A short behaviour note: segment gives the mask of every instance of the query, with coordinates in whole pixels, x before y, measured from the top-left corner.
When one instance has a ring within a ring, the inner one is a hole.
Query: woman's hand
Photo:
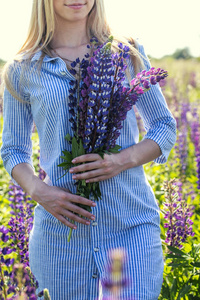
[[[79,203],[90,206],[96,206],[96,204],[92,201],[82,197],[73,194],[67,189],[54,186],[49,186],[43,183],[43,185],[41,184],[36,188],[32,197],[36,201],[46,209],[50,213],[54,216],[61,222],[65,225],[73,229],[78,228],[73,224],[64,218],[67,217],[70,219],[89,226],[90,222],[78,216],[80,215],[93,220],[96,219],[94,215],[84,209],[77,206],[76,203]],[[75,215],[74,212],[78,214],[79,215]]]
[[[122,155],[121,153],[117,153],[115,154],[105,154],[103,159],[97,154],[88,154],[77,157],[72,161],[75,164],[84,163],[80,165],[72,167],[69,171],[70,173],[74,173],[75,174],[71,177],[76,180],[85,179],[87,184],[88,183],[89,183],[102,181],[113,177],[117,175],[124,170],[124,164],[122,159]]]
[[[153,160],[158,157],[162,154],[159,145],[151,139],[145,139],[140,142],[120,151],[119,153],[111,154],[105,154],[103,159],[97,154],[88,154],[77,157],[71,163],[82,165],[72,167],[69,172],[75,174],[71,177],[76,180],[85,179],[86,183],[97,182],[105,180],[113,177],[117,175],[121,172],[130,168],[136,167],[147,163]]]
[[[96,206],[96,204],[92,201],[82,197],[73,194],[67,189],[54,186],[49,186],[44,182],[39,179],[35,174],[31,166],[27,163],[22,163],[15,166],[12,171],[12,176],[18,183],[34,200],[40,204],[50,213],[65,225],[73,229],[76,229],[74,224],[68,221],[65,217],[67,217],[72,220],[83,224],[90,225],[89,221],[82,218],[78,216],[79,215],[90,219],[94,220],[95,216],[89,212],[82,208],[76,205],[76,203],[80,203],[89,206]],[[78,215],[76,215],[73,212],[77,213]]]

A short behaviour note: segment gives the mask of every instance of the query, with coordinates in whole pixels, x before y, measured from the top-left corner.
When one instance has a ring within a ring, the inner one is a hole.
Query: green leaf
[[[78,156],[84,155],[85,154],[85,150],[83,146],[82,140],[80,140],[78,150]]]
[[[171,246],[167,246],[169,250],[177,254],[180,254],[182,256],[183,255],[184,256],[188,256],[188,254],[182,251],[181,250]]]
[[[72,155],[69,151],[63,150],[65,151],[62,151],[64,155],[64,158],[62,155],[62,158],[70,162],[71,164],[71,162],[73,158],[72,159]]]
[[[78,155],[78,151],[79,147],[77,141],[75,137],[73,137],[72,140],[72,157],[73,159],[77,157]]]
[[[66,157],[64,156],[60,156],[61,159],[66,160]]]
[[[68,153],[71,154],[69,151],[65,150],[61,151],[65,154],[63,155],[68,155]]]
[[[114,153],[118,153],[121,148],[121,146],[117,145],[114,146],[116,147],[109,149],[109,152]]]
[[[66,162],[64,162],[60,164],[59,163],[58,167],[65,167],[66,166]]]
[[[162,286],[161,295],[162,295],[162,299],[170,299],[170,288],[166,281],[165,281]]]
[[[71,141],[72,138],[71,137],[69,133],[65,136],[65,138],[67,141]]]
[[[200,244],[196,245],[194,245],[195,253],[199,253],[200,251]]]
[[[102,152],[98,152],[98,153],[103,160],[104,158],[104,152],[100,151]]]
[[[67,166],[63,167],[63,170],[69,170],[71,167],[71,165],[65,165]]]
[[[195,267],[200,268],[200,262],[194,262],[196,263],[191,263],[191,265]]]
[[[106,150],[104,150],[104,153],[110,155],[111,155],[111,152],[110,152]]]
[[[178,300],[179,300],[186,295],[187,295],[191,288],[189,285],[185,284],[184,284],[182,288],[179,292],[177,299]]]
[[[188,260],[188,257],[175,255],[173,254],[167,254],[166,257],[167,259],[170,258],[178,260]]]
[[[179,263],[172,263],[174,262],[167,264],[168,266],[175,267],[177,268],[178,267],[183,265],[181,263],[177,264]]]
[[[176,295],[177,287],[177,280],[175,277],[172,284],[171,293],[172,297]]]
[[[82,186],[86,186],[86,182],[85,179],[82,179],[81,182]]]

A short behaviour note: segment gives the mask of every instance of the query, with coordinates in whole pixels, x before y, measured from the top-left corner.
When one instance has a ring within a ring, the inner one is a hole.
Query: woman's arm
[[[73,213],[74,211],[80,215],[90,219],[96,217],[87,211],[74,204],[77,203],[81,203],[85,205],[92,206],[97,206],[92,201],[87,199],[70,193],[70,191],[66,189],[53,186],[49,186],[38,178],[34,173],[33,169],[28,163],[22,163],[15,166],[12,171],[12,176],[27,193],[36,201],[41,205],[49,212],[65,225],[71,228],[76,229],[73,224],[64,218],[67,217],[75,221],[83,224],[88,225],[88,220],[81,218]]]
[[[5,168],[10,175],[27,193],[31,195],[33,199],[39,203],[49,212],[70,228],[75,226],[63,217],[68,217],[72,220],[86,224],[87,221],[77,216],[72,212],[75,212],[87,218],[91,218],[92,214],[74,204],[76,203],[80,203],[91,206],[94,206],[90,200],[71,194],[68,190],[56,187],[51,187],[47,185],[35,176],[31,157],[32,153],[32,146],[31,137],[33,126],[33,120],[30,103],[27,103],[28,99],[25,96],[25,90],[23,84],[19,82],[21,71],[19,63],[16,65],[11,65],[9,77],[15,90],[22,100],[27,102],[20,102],[13,97],[5,87],[4,94],[4,103],[3,107],[4,109],[3,113],[4,119],[1,154]]]
[[[138,111],[143,122],[146,133],[143,140],[148,139],[152,140],[158,144],[161,150],[161,155],[153,160],[159,164],[166,163],[170,152],[175,143],[176,139],[176,122],[172,114],[169,109],[161,89],[158,83],[156,85],[152,85],[149,91],[143,94],[136,103],[136,107]],[[140,44],[138,49],[141,55],[145,57],[144,62],[144,66],[146,70],[150,70],[151,65],[149,60],[145,53],[143,46]],[[134,77],[134,70],[131,64],[130,67],[131,76]]]

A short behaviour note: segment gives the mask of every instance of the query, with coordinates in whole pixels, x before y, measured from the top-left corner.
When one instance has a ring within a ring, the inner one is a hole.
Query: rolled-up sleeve
[[[159,84],[151,86],[149,91],[143,94],[136,104],[136,107],[142,119],[146,133],[143,139],[150,139],[157,143],[159,146],[162,154],[157,158],[153,161],[159,164],[165,163],[167,160],[170,152],[175,143],[176,139],[176,122],[169,109],[166,102],[161,90]],[[149,70],[151,67],[150,63],[144,51],[143,46],[139,45],[138,49],[140,53],[144,58],[144,66],[146,70]]]
[[[3,98],[3,120],[4,118],[2,140],[1,155],[3,162],[5,168],[11,177],[13,181],[12,174],[12,169],[17,165],[21,163],[26,163],[30,164],[33,169],[32,156],[32,143],[31,138],[33,127],[33,121],[30,104],[26,102],[21,102],[14,98],[9,92],[5,87]],[[22,100],[27,101],[27,96],[23,86],[20,82],[20,68],[15,66],[10,67],[9,77],[13,86],[13,87]]]

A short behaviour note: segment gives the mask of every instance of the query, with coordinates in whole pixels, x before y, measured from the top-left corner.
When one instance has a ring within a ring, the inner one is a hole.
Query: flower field
[[[177,141],[166,164],[160,165],[153,163],[149,163],[145,165],[146,176],[154,191],[160,208],[161,224],[161,236],[163,243],[163,252],[165,263],[163,284],[159,300],[200,299],[200,171],[200,62],[196,60],[174,60],[170,57],[162,60],[150,62],[155,68],[160,67],[168,71],[169,75],[161,84],[162,89],[169,107],[177,122]],[[28,237],[33,221],[33,209],[36,203],[20,188],[12,184],[8,175],[3,167],[2,159],[0,161],[0,288],[0,299],[50,299],[48,291],[44,291],[38,296],[36,292],[37,283],[30,271],[28,257]],[[35,130],[32,137],[33,143],[33,159],[36,172],[42,181],[45,175],[39,165],[39,148],[37,132]],[[141,138],[145,134],[140,118],[136,112]],[[1,101],[0,106],[0,123],[1,127],[0,136],[2,133],[2,125],[3,121]],[[119,279],[119,285],[123,289],[123,273]]]

